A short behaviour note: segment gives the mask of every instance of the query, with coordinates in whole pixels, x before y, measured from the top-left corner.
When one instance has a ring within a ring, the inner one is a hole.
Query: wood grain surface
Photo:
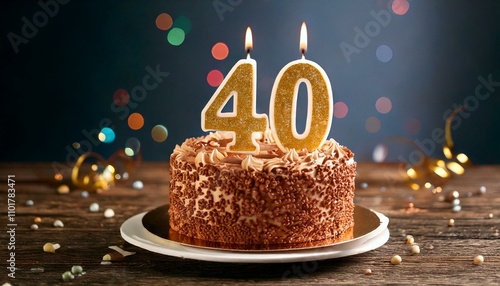
[[[385,245],[373,251],[353,256],[329,260],[279,264],[221,263],[199,261],[166,256],[150,252],[126,243],[122,238],[119,230],[122,223],[136,214],[151,210],[168,202],[168,164],[144,162],[133,179],[145,183],[142,191],[131,188],[131,181],[100,194],[92,193],[86,198],[81,197],[81,190],[73,190],[67,195],[58,194],[52,181],[53,173],[50,163],[0,163],[1,192],[1,258],[0,284],[7,282],[13,285],[95,285],[99,284],[122,285],[282,285],[391,284],[399,285],[414,284],[482,285],[500,283],[500,166],[474,166],[467,169],[465,174],[447,182],[442,193],[434,194],[430,190],[412,191],[399,174],[397,165],[387,164],[362,163],[358,165],[356,204],[379,211],[390,218],[389,229],[392,236]],[[8,174],[15,175],[15,268],[15,278],[9,277],[9,235],[7,178]],[[103,255],[115,252],[107,247],[114,245],[136,253],[120,261],[105,265],[101,264]],[[67,282],[61,279],[63,273],[70,270],[73,265],[82,265],[85,274]],[[449,191],[459,191],[461,211],[453,212],[451,203],[443,199]],[[406,235],[412,235],[422,251],[419,255],[412,255],[409,245],[405,244]],[[45,253],[42,248],[46,242],[58,243],[61,247],[54,253]],[[473,258],[482,254],[486,260],[482,266],[473,265]],[[401,265],[392,265],[389,259],[396,254],[402,257]],[[106,208],[112,208],[116,214],[113,218],[104,218],[103,213]],[[38,231],[30,228],[36,217],[42,218]],[[101,210],[95,213],[89,211],[90,203],[100,204]],[[64,228],[53,227],[54,220],[62,220]],[[485,194],[478,194],[480,186],[486,186]],[[451,217],[455,222],[453,228],[447,225]],[[371,269],[372,275],[365,275],[365,269]],[[33,206],[26,205],[26,200],[33,200]],[[367,183],[367,188],[361,188],[362,183]]]

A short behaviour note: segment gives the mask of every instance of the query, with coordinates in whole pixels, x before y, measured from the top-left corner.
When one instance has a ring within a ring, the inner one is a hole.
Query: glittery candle
[[[252,48],[252,38],[250,28],[247,28],[245,40],[245,49],[247,53],[247,58],[239,60],[232,68],[221,84],[202,111],[201,116],[201,128],[205,131],[211,131],[216,130],[233,132],[233,141],[227,145],[229,151],[234,152],[256,154],[259,152],[259,146],[256,140],[257,132],[264,132],[268,127],[268,119],[266,114],[256,114],[256,61],[250,58],[250,51]],[[222,110],[231,98],[233,96],[233,107],[231,112],[222,112]]]
[[[270,109],[270,127],[279,148],[285,152],[292,148],[298,150],[306,149],[312,151],[320,147],[327,138],[331,126],[333,111],[333,100],[330,82],[328,77],[324,70],[315,62],[305,59],[305,53],[307,49],[307,30],[304,22],[301,29],[300,48],[303,58],[288,63],[280,72],[275,80],[271,96]],[[305,131],[300,135],[296,129],[296,120],[297,100],[299,87],[302,83],[306,84],[308,96],[308,108]]]

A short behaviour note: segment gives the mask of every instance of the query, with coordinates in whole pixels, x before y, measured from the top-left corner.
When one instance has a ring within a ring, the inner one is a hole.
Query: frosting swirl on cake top
[[[176,146],[172,155],[171,159],[192,163],[198,168],[206,165],[216,163],[223,164],[228,168],[241,168],[248,171],[252,170],[257,171],[271,172],[277,168],[288,168],[293,167],[301,170],[306,169],[312,169],[313,165],[332,164],[340,162],[345,162],[348,164],[354,164],[354,154],[347,148],[339,144],[333,139],[328,140],[319,148],[311,152],[304,149],[299,151],[291,149],[287,152],[282,152],[277,146],[270,132],[266,132],[259,134],[257,141],[260,146],[260,150],[259,154],[255,155],[236,153],[227,151],[227,144],[232,141],[232,134],[229,132],[222,132],[218,131],[209,134],[203,137],[187,139],[182,145]]]

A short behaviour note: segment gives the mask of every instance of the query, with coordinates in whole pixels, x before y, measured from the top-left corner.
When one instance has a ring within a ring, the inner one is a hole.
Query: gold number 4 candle
[[[247,59],[240,60],[235,64],[231,70],[202,111],[201,116],[201,126],[204,131],[217,130],[231,131],[234,134],[233,141],[227,145],[228,151],[234,152],[251,153],[255,154],[259,152],[259,146],[255,139],[256,132],[264,132],[268,126],[268,119],[266,114],[256,114],[256,61],[250,58],[250,51],[252,48],[252,38],[250,28],[247,28],[245,44],[245,48],[247,52]],[[233,96],[233,112],[222,113],[223,108],[231,98]]]

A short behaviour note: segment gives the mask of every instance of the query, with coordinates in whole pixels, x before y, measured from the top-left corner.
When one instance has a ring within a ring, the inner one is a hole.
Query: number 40
[[[332,121],[333,101],[330,82],[324,70],[316,63],[305,59],[301,59],[289,63],[280,71],[273,86],[270,102],[270,129],[279,148],[284,152],[293,149],[299,150],[306,149],[310,151],[319,148],[328,136]],[[259,153],[259,145],[256,138],[256,132],[264,132],[268,127],[268,118],[266,114],[256,114],[256,62],[252,59],[242,59],[234,66],[203,109],[201,115],[201,126],[204,131],[220,130],[234,132],[233,140],[227,146],[228,151],[234,152],[255,154]],[[299,86],[303,83],[307,86],[308,106],[306,127],[303,133],[299,134],[296,129],[296,119],[297,101]],[[233,111],[222,113],[222,109],[233,96]]]

